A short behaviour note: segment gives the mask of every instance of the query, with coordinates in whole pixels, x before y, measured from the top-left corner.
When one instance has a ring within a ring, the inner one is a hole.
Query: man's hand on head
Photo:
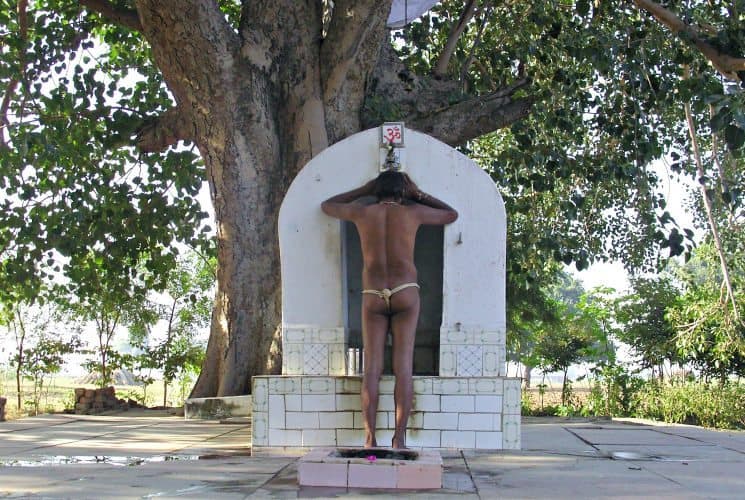
[[[402,173],[406,184],[405,189],[405,197],[413,200],[417,200],[419,192],[419,188],[409,176],[405,173]]]

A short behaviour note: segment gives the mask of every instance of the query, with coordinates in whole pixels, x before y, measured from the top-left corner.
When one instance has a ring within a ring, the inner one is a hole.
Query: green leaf
[[[742,148],[745,143],[745,131],[739,127],[734,125],[729,124],[725,129],[724,133],[726,142],[729,150],[733,151]]]

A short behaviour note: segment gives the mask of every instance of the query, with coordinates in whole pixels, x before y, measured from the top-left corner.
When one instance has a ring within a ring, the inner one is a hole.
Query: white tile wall
[[[493,415],[489,413],[459,413],[458,430],[490,431],[494,431],[493,422]]]
[[[302,409],[302,400],[301,395],[297,394],[286,394],[285,397],[285,410],[288,412],[300,412]]]
[[[407,446],[412,447],[429,447],[436,448],[440,447],[440,443],[441,431],[437,430],[415,430],[407,430]]]
[[[268,434],[269,434],[268,441],[268,446],[275,446],[298,447],[302,446],[302,431],[298,430],[276,429],[270,428]]]
[[[425,394],[416,394],[415,392],[413,404],[413,409],[419,411],[432,411],[437,412],[441,411],[441,395]]]
[[[361,400],[359,394],[337,394],[335,398],[335,406],[337,411],[344,410],[361,410]]]
[[[315,430],[313,429],[307,429],[302,431],[302,446],[308,447],[315,446],[336,446],[336,431],[328,429]]]
[[[453,430],[458,429],[458,413],[442,413],[426,412],[423,417],[423,429],[433,429],[442,430],[449,429]]]
[[[478,449],[502,449],[503,436],[502,432],[476,432],[476,440],[475,447]]]
[[[318,412],[319,424],[319,428],[324,429],[351,428],[353,427],[353,412],[349,411],[332,411],[328,412]]]
[[[312,394],[308,395],[304,394],[301,396],[302,400],[302,411],[333,411],[337,410],[336,405],[336,396],[333,394],[324,394],[320,395]]]
[[[442,411],[453,412],[474,412],[474,396],[468,395],[458,395],[452,396],[443,394],[441,397],[441,407]]]
[[[275,395],[269,394],[269,402],[268,423],[270,429],[281,429],[286,427],[285,417],[286,413],[284,401],[284,395]]]
[[[502,396],[484,395],[474,395],[474,412],[496,412],[501,413],[502,407]]]
[[[441,446],[447,448],[456,448],[475,449],[475,431],[443,431],[441,435]]]
[[[319,412],[303,412],[287,411],[285,420],[287,429],[319,429]]]
[[[362,446],[364,443],[364,431],[357,429],[353,430],[345,429],[336,429],[336,437],[337,446]]]
[[[414,402],[408,425],[407,443],[411,446],[440,447],[474,449],[520,449],[520,380],[491,377],[416,377]],[[359,394],[360,377],[303,376],[295,377],[254,377],[253,446],[262,447],[361,446],[364,436]],[[381,394],[379,408],[376,418],[377,437],[380,446],[388,446],[395,426],[395,414],[392,394]],[[393,377],[386,376],[382,381],[386,390],[392,389]]]

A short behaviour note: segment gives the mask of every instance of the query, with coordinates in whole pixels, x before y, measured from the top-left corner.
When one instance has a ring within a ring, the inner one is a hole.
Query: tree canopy
[[[660,256],[689,252],[692,233],[671,218],[653,162],[666,157],[671,171],[717,185],[723,207],[741,211],[741,157],[745,141],[743,1],[591,1],[494,2],[489,0],[443,1],[423,17],[392,33],[384,27],[391,1],[280,2],[113,0],[1,0],[0,5],[0,98],[0,291],[5,302],[37,296],[45,281],[62,281],[74,295],[95,294],[89,270],[105,267],[113,288],[164,287],[177,259],[175,241],[197,246],[209,230],[195,196],[206,179],[214,207],[218,246],[218,289],[207,364],[213,368],[199,380],[196,394],[209,395],[246,392],[251,375],[277,369],[276,356],[279,292],[276,217],[282,197],[299,168],[322,149],[362,129],[394,118],[463,150],[487,168],[506,199],[509,216],[509,270],[516,289],[529,287],[551,260],[586,268],[593,260],[618,259],[634,270],[656,268]],[[686,123],[685,105],[690,107],[697,134],[714,144],[703,176],[697,168]],[[726,157],[726,168],[715,169],[716,160]]]

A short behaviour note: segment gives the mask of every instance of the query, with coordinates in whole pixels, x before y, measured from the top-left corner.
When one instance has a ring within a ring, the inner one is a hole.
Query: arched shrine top
[[[371,129],[356,134],[324,150],[303,168],[292,183],[280,210],[279,220],[282,284],[283,374],[310,373],[307,367],[308,349],[299,351],[298,344],[325,345],[328,370],[318,369],[314,374],[343,374],[347,319],[344,248],[341,222],[322,214],[320,203],[331,196],[363,184],[378,174],[380,154],[380,129]],[[504,204],[490,177],[470,159],[442,142],[419,132],[406,130],[404,169],[422,190],[442,199],[459,211],[458,221],[444,228],[442,292],[441,356],[447,355],[448,346],[487,345],[498,347],[498,361],[504,363],[506,226]],[[440,362],[440,375],[458,375],[455,365]],[[459,357],[461,352],[453,346],[452,356]],[[483,370],[471,375],[488,375]]]

